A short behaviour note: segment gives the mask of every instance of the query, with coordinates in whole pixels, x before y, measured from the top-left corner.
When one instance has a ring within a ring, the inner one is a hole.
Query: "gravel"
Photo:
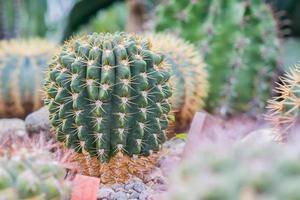
[[[161,157],[156,168],[146,177],[144,181],[137,178],[133,178],[125,184],[116,183],[109,187],[105,186],[100,187],[98,191],[98,200],[151,200],[157,195],[164,193],[168,188],[168,181],[167,177],[171,170],[179,162],[184,145],[186,141],[179,139],[172,139],[165,144],[164,147],[166,154]]]
[[[113,199],[113,198],[115,194],[115,192],[112,188],[104,186],[104,188],[103,186],[100,190],[99,188],[97,195],[98,199]]]

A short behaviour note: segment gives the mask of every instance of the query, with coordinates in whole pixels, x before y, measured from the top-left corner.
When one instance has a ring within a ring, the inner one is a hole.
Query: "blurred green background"
[[[38,37],[44,37],[57,42],[62,42],[66,39],[75,34],[79,34],[97,32],[113,32],[117,31],[140,32],[154,29],[155,9],[163,0],[8,0],[0,0],[0,39]],[[300,0],[264,0],[273,6],[274,14],[278,21],[281,36],[283,44],[283,61],[285,66],[296,62],[300,51]]]

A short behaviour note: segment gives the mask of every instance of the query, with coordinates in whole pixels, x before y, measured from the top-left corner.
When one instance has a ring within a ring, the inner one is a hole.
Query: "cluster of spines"
[[[270,142],[270,143],[257,144],[245,143],[231,146],[225,145],[204,145],[193,155],[185,160],[173,173],[171,177],[169,190],[166,194],[166,199],[174,200],[172,199],[184,200],[187,196],[191,199],[208,199],[221,200],[244,199],[299,199],[299,179],[300,173],[299,154],[299,150],[297,146],[286,146]],[[252,148],[245,148],[245,144],[249,144]]]
[[[19,149],[18,154],[13,156],[9,158],[3,157],[0,160],[1,167],[0,168],[0,198],[7,199],[67,199],[69,196],[69,185],[67,181],[64,181],[65,172],[63,168],[56,162],[50,159],[51,155],[47,152],[36,151],[35,153],[26,150],[24,151]]]
[[[171,82],[174,88],[171,100],[172,108],[175,114],[175,129],[178,131],[188,128],[189,124],[194,116],[195,112],[200,111],[204,106],[204,99],[206,98],[208,91],[208,86],[206,68],[201,57],[194,46],[180,38],[169,34],[158,34],[148,34],[145,36],[150,38],[152,42],[152,49],[165,55],[166,60],[170,66],[173,75]]]
[[[300,120],[300,63],[298,63],[290,69],[290,72],[286,73],[284,77],[282,78],[275,91],[278,95],[271,100],[269,100],[267,108],[268,108],[270,112],[267,116],[267,119],[271,121],[277,135],[277,139],[281,141],[285,141],[289,131],[292,127],[294,123]]]
[[[172,30],[188,40],[199,44],[202,53],[208,66],[208,70],[210,74],[210,89],[207,101],[207,108],[211,111],[217,112],[223,115],[231,114],[242,111],[247,111],[259,108],[264,108],[266,100],[270,96],[273,76],[276,70],[279,41],[277,37],[276,22],[269,7],[260,1],[254,0],[247,0],[239,1],[235,0],[225,1],[191,1],[179,2],[174,0],[170,0],[166,5],[160,7],[157,30]],[[201,12],[206,9],[209,12]],[[226,54],[221,57],[220,54]]]
[[[69,40],[62,48],[60,54],[55,57],[49,68],[49,75],[44,87],[46,95],[45,102],[48,106],[51,114],[50,118],[52,125],[56,128],[57,140],[65,142],[67,146],[78,152],[84,151],[104,162],[108,162],[111,157],[119,152],[127,153],[131,156],[148,155],[159,150],[160,145],[165,141],[165,132],[168,126],[167,116],[171,109],[167,98],[171,97],[171,89],[167,82],[170,76],[163,57],[149,50],[149,42],[140,38],[120,33],[114,34],[95,34]]]
[[[43,75],[43,71],[55,50],[55,45],[47,41],[39,39],[32,39],[28,40],[16,40],[0,41],[0,74],[1,78],[0,85],[0,117],[24,117],[29,113],[38,109],[42,106],[41,95],[40,89]]]

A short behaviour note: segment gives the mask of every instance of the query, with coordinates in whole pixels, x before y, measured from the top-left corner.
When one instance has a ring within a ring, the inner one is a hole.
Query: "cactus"
[[[270,112],[267,116],[267,118],[273,125],[274,130],[277,135],[277,139],[280,141],[284,141],[287,139],[289,130],[290,130],[295,122],[300,120],[300,106],[299,108],[300,100],[300,95],[299,91],[300,87],[300,63],[296,63],[294,67],[291,68],[289,73],[286,73],[284,78],[281,79],[281,83],[279,83],[276,92],[279,95],[270,100],[269,100],[267,108],[268,108]]]
[[[4,40],[0,42],[0,113],[0,117],[17,117],[24,118],[29,113],[38,109],[42,106],[42,99],[40,90],[41,88],[43,77],[43,71],[46,67],[48,62],[55,50],[55,45],[46,41],[39,39],[22,40]]]
[[[277,64],[278,48],[279,42],[277,35],[276,22],[269,7],[260,0],[229,0],[225,1],[215,0],[210,1],[204,0],[186,0],[182,1],[170,0],[165,4],[158,8],[157,31],[171,31],[178,34],[188,41],[193,42],[199,46],[200,52],[208,66],[210,89],[206,104],[208,110],[223,115],[234,114],[240,112],[245,112],[263,108],[271,93],[271,85]]]
[[[207,200],[228,200],[239,199],[243,200],[250,199],[299,199],[300,195],[299,191],[300,187],[300,170],[299,149],[292,149],[294,148],[273,143],[263,143],[259,144],[247,144],[249,145],[246,149],[244,144],[239,144],[232,147],[225,146],[203,145],[199,152],[192,157],[182,163],[181,165],[173,174],[170,181],[171,185],[166,199],[175,200],[196,200],[200,199]]]
[[[26,200],[33,199],[40,199],[38,200],[47,199],[51,200],[64,199],[68,199],[70,191],[68,182],[64,181],[65,172],[63,168],[59,166],[59,164],[48,158],[50,157],[49,153],[43,152],[39,152],[31,153],[26,151],[22,151],[17,155],[15,155],[10,158],[4,157],[0,158],[0,199],[5,199],[9,200],[18,199],[22,199]]]
[[[166,139],[166,131],[168,127],[168,114],[171,109],[168,99],[171,95],[171,89],[168,83],[170,76],[169,70],[163,56],[152,51],[149,41],[137,36],[128,35],[124,33],[106,34],[95,34],[75,38],[65,43],[60,53],[56,55],[50,65],[44,88],[45,94],[45,102],[50,112],[50,121],[55,130],[58,141],[64,142],[67,147],[73,149],[78,155],[78,161],[87,168],[86,173],[95,176],[100,176],[102,183],[109,182],[126,181],[133,172],[150,169],[145,162],[153,163],[162,144]],[[87,166],[84,160],[92,161]],[[131,167],[135,162],[139,167]]]
[[[171,99],[172,109],[174,110],[176,122],[175,123],[175,130],[182,130],[188,127],[195,113],[200,110],[204,108],[204,99],[207,95],[208,91],[207,75],[205,65],[202,61],[202,58],[198,55],[195,47],[182,39],[174,36],[170,34],[147,34],[146,37],[150,38],[153,48],[159,52],[165,55],[167,63],[171,66],[172,71],[173,75],[171,80],[174,89],[172,98]]]

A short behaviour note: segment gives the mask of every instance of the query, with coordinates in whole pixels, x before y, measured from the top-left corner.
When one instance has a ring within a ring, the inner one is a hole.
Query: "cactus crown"
[[[195,113],[204,107],[204,98],[206,98],[208,93],[208,87],[206,67],[197,51],[196,47],[193,45],[180,38],[170,34],[162,34],[159,33],[155,34],[147,34],[146,37],[150,38],[152,45],[152,49],[165,55],[167,61],[171,66],[173,75],[171,81],[174,89],[172,98],[171,99],[172,109],[174,110],[176,122],[175,127],[178,131],[182,130],[188,127]]]
[[[65,171],[59,164],[50,159],[51,155],[47,152],[39,152],[31,153],[27,151],[22,151],[10,158],[2,157],[0,160],[0,198],[7,199],[67,199],[69,195],[69,187],[67,182],[64,182]]]
[[[206,103],[208,110],[224,115],[247,111],[259,108],[264,108],[266,100],[270,97],[272,78],[276,67],[279,42],[277,36],[276,22],[269,7],[261,1],[257,0],[230,0],[222,1],[218,0],[206,1],[185,0],[181,1],[174,0],[170,0],[163,6],[159,7],[157,29],[159,31],[171,31],[198,45],[206,63],[208,65],[210,88]]]
[[[19,40],[4,40],[0,42],[0,117],[16,117],[23,118],[29,113],[36,110],[42,106],[40,87],[41,85],[44,70],[56,49],[56,45],[41,39]]]
[[[183,162],[179,168],[174,172],[170,181],[171,185],[166,199],[170,199],[183,200],[187,197],[192,200],[200,199],[211,200],[254,199],[299,199],[300,170],[299,153],[299,148],[284,146],[272,143],[254,144],[246,143],[252,148],[245,148],[245,144],[240,144],[229,147],[225,146],[216,147],[215,145],[203,145],[199,152],[194,156]]]
[[[290,70],[290,72],[286,73],[284,77],[281,79],[281,83],[278,84],[276,91],[279,95],[274,98],[267,103],[269,103],[267,107],[271,113],[267,117],[273,124],[279,140],[283,140],[287,139],[286,137],[289,130],[296,121],[300,119],[300,63],[296,63]]]
[[[168,126],[168,120],[167,116],[171,109],[167,99],[171,96],[171,90],[168,84],[170,74],[163,56],[148,49],[151,45],[148,41],[136,36],[128,35],[124,33],[106,34],[95,34],[74,38],[64,44],[61,51],[53,60],[49,67],[49,71],[44,90],[46,94],[45,103],[49,109],[51,122],[55,129],[58,140],[65,142],[66,146],[71,148],[78,152],[88,152],[90,156],[98,158],[103,163],[108,162],[113,156],[119,152],[135,157],[139,155],[147,156],[158,151],[161,145],[166,139],[165,133]]]

